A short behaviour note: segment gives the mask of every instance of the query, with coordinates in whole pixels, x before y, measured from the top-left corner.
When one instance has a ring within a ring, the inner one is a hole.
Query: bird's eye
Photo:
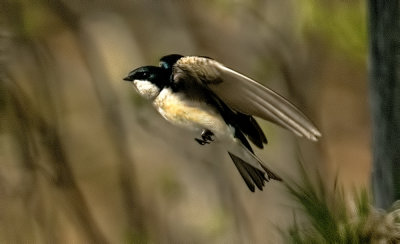
[[[159,64],[159,65],[161,68],[168,69],[169,68],[169,64],[167,62],[163,61],[162,60]]]
[[[148,77],[148,72],[143,72],[142,75],[145,79],[146,78]]]

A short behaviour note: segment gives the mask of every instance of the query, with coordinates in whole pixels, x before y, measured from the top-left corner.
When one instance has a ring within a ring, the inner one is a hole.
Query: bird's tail
[[[263,170],[254,167],[234,154],[230,152],[228,152],[231,158],[245,182],[249,189],[253,192],[255,191],[255,187],[256,185],[259,190],[262,190],[265,184],[265,182],[267,182],[271,179],[282,181],[282,179],[274,173],[271,171],[265,166],[259,162],[260,165]]]

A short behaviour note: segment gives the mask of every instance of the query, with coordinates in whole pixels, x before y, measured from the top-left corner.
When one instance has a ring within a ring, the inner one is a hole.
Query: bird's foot
[[[206,129],[204,129],[201,134],[201,139],[197,138],[195,138],[195,142],[196,141],[201,145],[210,144],[210,142],[214,141],[214,137],[213,139],[214,134],[210,131]]]
[[[209,144],[210,142],[203,140],[204,139],[195,138],[195,142],[196,141],[201,145]]]
[[[214,141],[214,136],[213,132],[209,131],[211,130],[204,129],[201,134],[202,139],[205,141],[210,142]]]

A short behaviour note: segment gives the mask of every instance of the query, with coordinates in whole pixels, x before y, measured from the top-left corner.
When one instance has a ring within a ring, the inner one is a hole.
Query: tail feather
[[[261,163],[260,164],[261,166],[267,174],[268,178],[271,179],[279,181],[283,181],[281,177],[280,177],[276,174],[269,170],[266,166]]]
[[[246,169],[242,160],[234,155],[228,152],[230,156],[238,170],[243,179],[250,190],[250,191],[254,192],[255,190],[255,186],[253,182],[255,182],[251,177]]]
[[[255,187],[256,185],[258,189],[262,191],[265,184],[264,182],[268,182],[271,178],[272,179],[280,181],[282,180],[280,177],[273,173],[263,165],[261,165],[265,172],[259,169],[254,167],[245,161],[230,152],[228,152],[231,158],[245,182],[249,189],[253,192],[255,191]],[[268,177],[264,176],[266,172]]]

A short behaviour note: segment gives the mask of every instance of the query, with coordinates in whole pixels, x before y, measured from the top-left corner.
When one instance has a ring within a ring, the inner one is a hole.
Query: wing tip
[[[322,136],[321,132],[316,129],[312,129],[308,135],[306,135],[307,139],[308,139],[312,141],[317,142]]]
[[[293,128],[287,128],[291,131],[297,136],[300,137],[305,137],[305,138],[314,142],[316,142],[322,137],[322,133],[317,129],[315,127],[307,129],[303,128],[303,130],[301,130]]]

